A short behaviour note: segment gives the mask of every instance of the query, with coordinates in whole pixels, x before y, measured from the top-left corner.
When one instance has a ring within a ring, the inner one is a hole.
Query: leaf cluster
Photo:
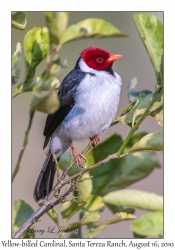
[[[109,23],[102,19],[94,18],[88,18],[74,25],[68,26],[69,13],[65,12],[45,12],[47,27],[40,28],[35,26],[32,30],[28,31],[24,38],[23,45],[25,60],[25,68],[26,75],[24,81],[17,86],[12,96],[15,97],[23,92],[32,91],[31,110],[34,110],[47,113],[54,113],[59,107],[59,102],[54,90],[59,88],[60,84],[58,76],[62,69],[66,67],[66,62],[61,60],[59,55],[59,51],[64,44],[79,39],[94,37],[98,37],[102,38],[107,37],[121,37],[126,35]],[[18,82],[20,75],[20,64],[21,44],[18,43],[18,45],[12,61],[12,85]],[[17,12],[12,15],[12,24],[15,22],[18,24],[14,28],[20,28],[21,23],[24,22],[25,16],[22,12]],[[35,78],[36,67],[46,58],[47,68],[41,75]],[[50,90],[44,97],[40,94],[44,90]],[[18,52],[20,46],[20,55]]]

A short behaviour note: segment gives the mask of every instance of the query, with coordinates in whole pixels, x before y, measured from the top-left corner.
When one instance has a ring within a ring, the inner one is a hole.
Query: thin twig
[[[91,148],[93,143],[93,141],[91,139],[88,145],[82,152],[83,155],[86,155]]]
[[[14,179],[20,168],[20,166],[21,160],[25,150],[28,143],[29,132],[30,132],[31,127],[35,111],[32,111],[30,114],[29,122],[28,125],[27,130],[26,130],[24,139],[22,148],[19,155],[17,163],[12,175],[12,181],[13,183]]]
[[[55,162],[57,174],[57,178],[59,181],[60,177],[59,170],[59,165],[57,159],[56,154],[53,153],[52,156],[53,154],[53,158]]]

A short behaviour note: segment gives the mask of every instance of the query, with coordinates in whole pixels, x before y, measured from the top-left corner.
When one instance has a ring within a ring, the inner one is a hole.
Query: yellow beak
[[[114,62],[114,61],[119,59],[124,55],[114,54],[110,54],[110,56],[107,61],[108,62]]]

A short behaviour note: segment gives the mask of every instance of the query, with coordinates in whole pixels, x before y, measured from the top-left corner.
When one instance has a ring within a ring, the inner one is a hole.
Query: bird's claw
[[[77,166],[82,167],[80,168],[84,168],[84,163],[83,165],[82,158],[86,163],[86,159],[84,155],[80,153],[77,153],[74,148],[72,141],[70,139],[70,145],[72,152],[73,155]]]
[[[99,142],[100,142],[100,138],[98,136],[93,136],[95,137],[91,138],[92,142],[93,140],[92,147],[95,148],[97,147]]]
[[[84,163],[83,165],[82,158],[86,163],[86,159],[84,155],[80,153],[74,152],[73,155],[77,166],[82,167],[80,168],[84,168]]]

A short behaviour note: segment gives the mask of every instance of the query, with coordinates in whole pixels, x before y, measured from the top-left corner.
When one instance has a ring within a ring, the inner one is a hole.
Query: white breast
[[[92,74],[87,74],[85,78],[79,86],[75,98],[76,102],[75,105],[69,113],[61,124],[59,128],[57,133],[61,135],[61,137],[68,138],[75,140],[81,140],[91,138],[96,135],[101,135],[107,130],[115,116],[118,108],[120,95],[121,85],[121,77],[115,72],[115,77],[108,73],[104,71],[98,71],[91,69],[82,61],[80,63],[80,67],[82,71],[91,73]]]

